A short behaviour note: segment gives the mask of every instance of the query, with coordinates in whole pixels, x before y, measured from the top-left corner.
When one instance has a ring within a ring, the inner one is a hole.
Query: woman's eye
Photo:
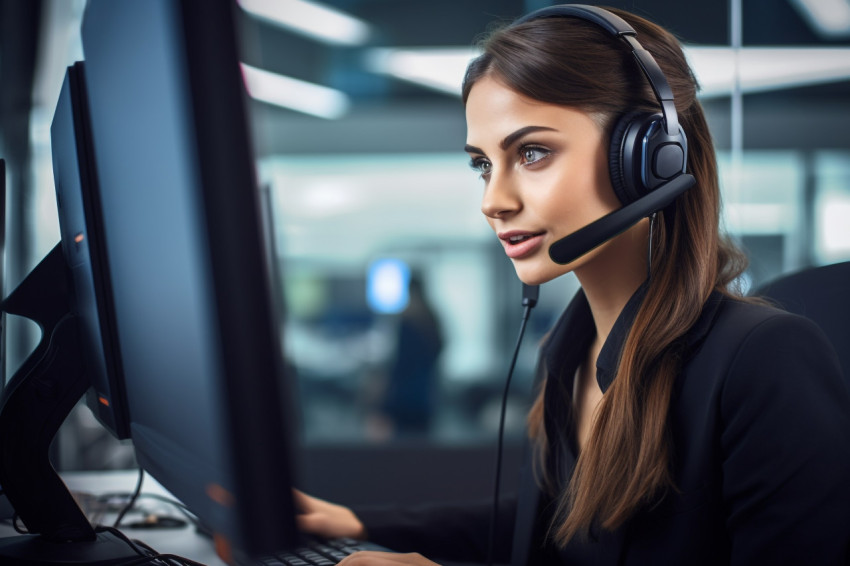
[[[470,160],[470,167],[479,174],[483,176],[488,174],[492,168],[492,164],[487,159],[479,157],[480,158],[474,158]]]
[[[534,146],[525,146],[520,149],[520,156],[522,164],[530,164],[535,163],[549,156],[551,152],[545,148]]]

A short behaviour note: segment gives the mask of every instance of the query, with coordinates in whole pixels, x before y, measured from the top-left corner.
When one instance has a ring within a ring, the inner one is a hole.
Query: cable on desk
[[[147,557],[142,557],[119,563],[115,566],[141,566],[149,564],[155,565],[178,566],[206,566],[200,563],[195,562],[180,556],[168,554],[158,554]]]
[[[181,502],[175,499],[157,494],[151,493],[140,493],[136,498],[134,505],[143,499],[152,499],[166,503],[173,506],[188,519],[191,524],[198,526],[198,520],[196,515],[186,506]],[[99,502],[107,502],[113,498],[123,498],[131,495],[125,492],[109,492],[96,497]],[[126,512],[132,511],[132,508],[128,507]]]
[[[171,554],[162,554],[143,542],[131,539],[118,529],[113,527],[104,526],[96,528],[96,532],[108,532],[123,541],[135,552],[140,555],[138,558],[134,558],[118,564],[118,566],[141,566],[147,564],[154,564],[176,566],[204,566],[203,564],[184,557]]]
[[[95,533],[107,532],[118,538],[124,542],[135,552],[141,557],[149,558],[150,556],[149,552],[145,549],[140,548],[136,543],[125,534],[117,528],[106,526],[99,526],[95,528]],[[154,551],[148,547],[150,551]]]
[[[120,508],[120,512],[117,519],[113,523],[112,527],[135,528],[177,528],[186,526],[187,522],[196,528],[200,527],[197,516],[181,502],[173,498],[151,493],[140,493],[144,471],[140,470],[139,480],[133,493],[123,492],[107,492],[96,497],[97,502],[107,505],[114,499],[120,499],[125,502]],[[185,517],[185,521],[178,517],[169,516],[145,511],[140,504],[142,499],[151,499],[165,503],[175,508]],[[147,516],[141,521],[136,523],[127,523],[126,515],[134,511],[137,511]]]
[[[139,470],[139,474],[137,484],[134,491],[129,500],[122,510],[119,513],[112,527],[119,527],[121,521],[129,510],[134,506],[136,501],[140,494],[144,477],[144,469],[140,467]]]
[[[157,554],[147,557],[142,557],[117,564],[116,566],[142,566],[146,564],[176,566],[206,566],[201,563],[193,561],[189,559],[175,555],[169,554]]]
[[[197,525],[198,521],[197,516],[189,510],[189,508],[179,501],[174,499],[157,494],[147,493],[149,494],[141,494],[139,498],[153,499],[167,503],[177,508],[192,524]]]
[[[20,534],[26,535],[31,534],[23,523],[19,523],[20,519],[19,515],[15,512],[12,518],[12,525],[15,531]]]

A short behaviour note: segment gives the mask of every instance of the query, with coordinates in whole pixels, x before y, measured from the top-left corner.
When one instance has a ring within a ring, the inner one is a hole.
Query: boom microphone
[[[549,249],[549,256],[556,263],[563,265],[573,261],[630,228],[642,219],[664,208],[683,192],[695,184],[695,179],[692,175],[683,173],[666,182],[635,201],[606,215],[552,244]]]

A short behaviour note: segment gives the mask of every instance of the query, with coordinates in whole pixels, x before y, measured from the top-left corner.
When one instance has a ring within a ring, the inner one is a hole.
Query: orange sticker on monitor
[[[222,506],[227,507],[232,507],[234,503],[234,497],[229,491],[220,485],[215,483],[209,483],[206,488],[206,493],[210,499]]]
[[[232,549],[228,539],[222,535],[214,532],[213,537],[214,546],[216,554],[227,564],[234,564]]]

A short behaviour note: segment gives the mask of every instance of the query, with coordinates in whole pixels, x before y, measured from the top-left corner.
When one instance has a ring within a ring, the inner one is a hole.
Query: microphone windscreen
[[[549,256],[554,262],[562,265],[570,263],[628,229],[642,219],[664,208],[683,192],[695,184],[695,178],[689,174],[681,174],[633,202],[608,214],[552,244],[549,249]]]

